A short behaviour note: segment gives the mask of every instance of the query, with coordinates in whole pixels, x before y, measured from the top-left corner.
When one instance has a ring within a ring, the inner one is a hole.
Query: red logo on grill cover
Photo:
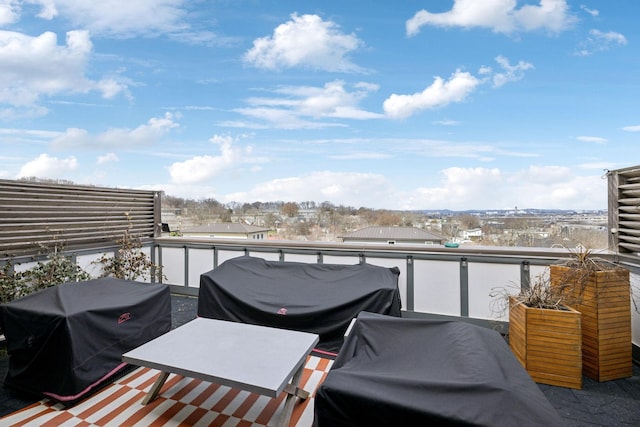
[[[288,314],[287,313],[287,309],[283,307],[281,308],[277,311],[277,314],[284,315]]]
[[[121,314],[119,318],[118,319],[118,324],[121,324],[131,319],[131,313],[127,312],[122,314]]]

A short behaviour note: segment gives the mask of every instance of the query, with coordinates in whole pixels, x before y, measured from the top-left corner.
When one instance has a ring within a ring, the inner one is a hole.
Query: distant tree
[[[233,212],[232,209],[228,208],[229,209],[225,209],[220,212],[219,217],[220,222],[232,222],[232,220],[231,216]]]
[[[413,227],[413,223],[411,219],[412,218],[407,217],[403,217],[402,220],[401,225],[405,227]]]
[[[381,226],[394,226],[402,224],[402,217],[390,211],[384,210],[375,211],[376,213],[374,220],[376,225]]]
[[[323,212],[330,212],[335,211],[335,205],[328,201],[325,201],[321,203],[319,209]]]
[[[300,221],[298,222],[297,222],[294,229],[296,234],[300,236],[307,236],[310,234],[310,230],[311,228],[309,223],[305,221]]]
[[[458,236],[460,228],[460,223],[456,220],[448,220],[443,222],[441,226],[441,232],[446,238],[452,239]]]
[[[294,202],[286,202],[281,206],[280,210],[281,214],[290,218],[296,217],[299,213],[299,209],[298,205]]]
[[[184,199],[185,198],[168,195],[163,195],[162,198],[162,202],[163,206],[174,208],[178,209],[179,208],[183,208],[186,204],[186,200]]]
[[[469,214],[465,214],[461,215],[457,218],[460,223],[461,227],[466,230],[472,229],[481,227],[480,226],[480,220],[478,216]]]
[[[272,228],[276,228],[277,222],[279,219],[277,215],[271,212],[270,212],[266,214],[264,218],[264,222],[265,226]]]
[[[79,185],[72,181],[63,179],[56,179],[42,178],[34,176],[30,176],[28,177],[24,177],[18,178],[18,181],[41,183],[59,185]]]
[[[223,204],[212,198],[208,198],[203,200],[202,199],[202,204],[207,207],[211,209],[219,209],[224,207]]]

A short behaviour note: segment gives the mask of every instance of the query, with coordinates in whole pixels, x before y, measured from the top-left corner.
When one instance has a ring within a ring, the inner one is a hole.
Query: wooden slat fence
[[[123,236],[124,230],[129,230],[130,235],[142,238],[152,238],[161,234],[161,197],[159,192],[74,185],[53,184],[24,181],[0,180],[0,259],[31,255],[58,249],[64,251],[112,245]]]
[[[625,254],[640,253],[640,166],[610,171],[608,175],[609,188],[608,193],[609,205],[610,245],[613,249]]]

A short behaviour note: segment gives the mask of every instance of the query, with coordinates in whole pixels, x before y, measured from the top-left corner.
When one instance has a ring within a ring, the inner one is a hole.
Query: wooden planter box
[[[623,268],[617,268],[609,270],[599,271],[592,273],[582,288],[572,287],[572,308],[582,313],[582,337],[583,371],[584,375],[598,381],[605,381],[623,378],[632,376],[631,295],[629,276],[629,271]],[[550,280],[552,286],[561,284],[567,277],[571,277],[570,267],[553,264],[550,268]]]
[[[569,308],[562,310],[543,309],[528,307],[518,302],[514,297],[509,297],[509,345],[513,352],[532,378],[539,383],[578,389],[582,388],[581,315],[578,311]]]

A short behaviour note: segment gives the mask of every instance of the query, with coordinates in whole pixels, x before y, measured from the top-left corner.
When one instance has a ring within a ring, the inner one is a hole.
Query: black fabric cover
[[[4,385],[26,392],[40,394],[62,402],[74,402],[95,391],[96,387],[126,366],[122,362],[122,354],[170,330],[171,326],[171,303],[169,286],[161,284],[152,284],[109,278],[101,278],[82,282],[66,283],[46,289],[0,306],[0,322],[5,335],[9,357],[9,366]]]
[[[355,265],[311,264],[293,262],[269,261],[256,257],[242,256],[225,261],[215,269],[201,275],[198,303],[198,315],[203,317],[234,321],[315,333],[320,337],[317,349],[336,352],[342,344],[344,334],[351,321],[362,310],[400,317],[401,306],[398,285],[399,269],[362,264]]]
[[[512,353],[505,341],[498,332],[459,321],[448,321],[396,318],[361,312],[325,380],[319,388],[314,403],[314,427],[352,427],[452,425],[521,427],[526,426],[559,426],[564,424],[559,415]]]

